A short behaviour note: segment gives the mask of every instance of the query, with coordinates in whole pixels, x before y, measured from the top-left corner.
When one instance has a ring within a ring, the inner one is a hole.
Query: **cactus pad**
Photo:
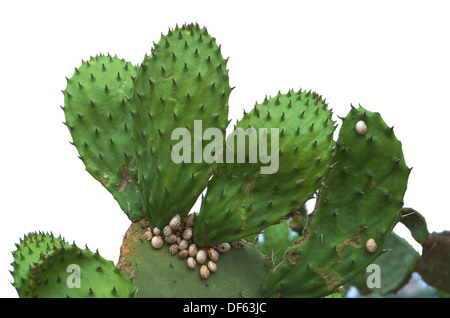
[[[193,270],[187,267],[185,259],[180,259],[175,255],[169,255],[169,245],[157,250],[152,248],[149,242],[142,238],[147,226],[142,220],[131,225],[124,238],[118,267],[124,272],[134,275],[133,279],[138,289],[139,297],[149,297],[220,298],[261,297],[260,287],[270,268],[269,262],[256,247],[248,243],[239,248],[235,247],[225,254],[221,254],[217,262],[218,269],[216,273],[211,273],[208,279],[204,280],[200,277],[199,270],[200,264]]]
[[[149,204],[144,214],[153,226],[161,226],[168,223],[175,213],[185,217],[205,187],[212,173],[213,166],[198,157],[202,155],[205,145],[202,141],[203,134],[207,128],[215,127],[225,131],[228,121],[228,98],[231,90],[228,81],[227,61],[223,58],[214,38],[210,36],[206,30],[194,25],[185,25],[171,30],[155,45],[151,55],[146,57],[138,69],[133,88],[131,103],[133,118],[133,141],[137,154],[140,182],[142,186],[144,197]],[[178,155],[182,152],[182,160],[178,161],[172,159],[172,150],[181,140],[179,135],[172,137],[177,128],[190,134],[184,141],[189,142],[190,148],[174,152]],[[199,125],[195,126],[195,120]]]
[[[134,148],[131,143],[132,120],[127,100],[131,94],[132,84],[132,79],[135,75],[135,67],[130,63],[116,57],[100,55],[82,63],[81,67],[75,69],[73,76],[67,80],[67,87],[64,93],[64,111],[66,119],[65,123],[71,134],[80,158],[86,166],[86,170],[112,194],[128,217],[132,220],[142,217],[143,201],[137,183],[137,167]]]
[[[331,117],[331,112],[322,98],[316,93],[290,91],[286,94],[278,94],[271,98],[267,98],[250,112],[244,115],[237,125],[235,132],[227,137],[227,143],[232,137],[236,140],[233,147],[227,145],[227,149],[233,149],[235,157],[233,164],[228,160],[218,166],[218,173],[211,180],[197,219],[197,223],[202,225],[195,228],[195,241],[198,245],[225,242],[255,234],[274,223],[278,223],[281,218],[302,208],[305,202],[313,196],[322,183],[323,177],[329,168],[331,153],[334,142],[332,137],[335,127]],[[245,139],[247,152],[247,160],[241,164],[238,160],[238,138],[246,133],[247,128],[254,128],[258,144],[250,143],[251,137]],[[252,152],[261,155],[273,156],[278,151],[278,164],[273,167],[259,159],[252,163],[250,157]],[[261,137],[267,134],[267,152],[261,151]],[[275,169],[269,173],[261,169]]]
[[[263,295],[270,297],[320,297],[331,293],[365,268],[381,254],[386,238],[398,220],[410,171],[405,163],[400,143],[396,138],[392,129],[386,125],[379,114],[370,112],[361,107],[352,109],[343,121],[331,170],[318,196],[316,207],[308,219],[302,238],[292,247],[288,249],[280,264],[269,273],[263,286]],[[368,239],[373,239],[379,248],[369,251],[365,246]],[[367,129],[363,134],[355,128],[361,119],[365,124]]]

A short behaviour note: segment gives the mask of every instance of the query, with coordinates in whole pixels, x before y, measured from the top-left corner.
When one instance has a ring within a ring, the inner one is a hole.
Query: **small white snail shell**
[[[182,240],[182,239],[179,235],[177,238],[177,244],[179,244]]]
[[[193,227],[194,225],[195,214],[193,213],[192,213],[188,215],[185,220],[186,227]]]
[[[178,229],[180,227],[181,219],[179,215],[177,215],[173,217],[169,224],[170,227],[174,230]]]
[[[207,256],[205,251],[203,250],[199,250],[196,255],[196,259],[197,263],[202,264],[204,264],[206,261]]]
[[[171,227],[167,226],[165,226],[163,230],[163,235],[166,237],[172,235],[172,231]]]
[[[228,243],[221,243],[216,245],[217,250],[221,253],[225,253],[229,251],[231,248],[230,244]]]
[[[195,269],[197,264],[196,260],[192,257],[189,257],[187,260],[187,264],[190,269]]]
[[[153,237],[153,235],[151,231],[149,230],[147,230],[144,234],[144,236],[147,241],[151,241],[151,240]]]
[[[153,237],[151,241],[151,245],[156,249],[160,249],[163,245],[163,240],[161,236],[156,235],[156,236]]]
[[[182,250],[186,250],[188,248],[189,244],[189,242],[185,240],[181,240],[181,242],[179,244],[179,249]]]
[[[197,252],[197,248],[195,244],[191,244],[188,249],[189,256],[194,257],[196,256]]]
[[[203,279],[207,279],[209,276],[210,272],[207,266],[206,265],[202,265],[200,269],[200,275],[202,278]]]
[[[153,230],[153,234],[157,236],[160,235],[160,229],[158,227],[154,227]]]
[[[178,255],[178,256],[180,259],[184,259],[188,257],[189,255],[189,254],[187,250],[181,250]]]
[[[219,253],[213,248],[209,248],[208,251],[208,255],[211,261],[216,262],[217,262],[217,261],[219,257]]]
[[[356,131],[359,135],[364,135],[367,131],[367,126],[364,121],[361,120],[357,122],[355,127]]]
[[[189,227],[185,229],[182,235],[183,239],[188,240],[190,240],[192,237],[193,232],[192,231],[192,227]]]
[[[208,269],[213,273],[215,273],[217,270],[217,266],[215,262],[211,261],[209,261],[207,265]]]
[[[365,244],[366,250],[370,253],[374,253],[377,249],[377,245],[374,239],[370,238],[372,239],[370,239],[366,241],[366,246]]]
[[[179,248],[177,244],[174,244],[170,246],[169,251],[170,255],[174,255],[178,252]]]
[[[176,243],[177,241],[177,239],[175,235],[173,233],[172,235],[165,237],[165,241],[170,244]]]

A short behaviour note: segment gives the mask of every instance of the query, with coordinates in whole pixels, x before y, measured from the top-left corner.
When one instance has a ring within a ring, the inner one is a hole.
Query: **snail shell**
[[[190,240],[191,239],[193,234],[192,229],[192,227],[187,227],[189,228],[186,228],[182,235],[183,239],[188,240]]]
[[[163,230],[163,233],[165,237],[172,235],[172,230],[170,226],[165,226]]]
[[[151,240],[153,237],[153,235],[151,231],[149,230],[147,230],[144,234],[144,236],[147,241],[151,241]]]
[[[209,276],[210,272],[207,266],[206,265],[202,265],[200,269],[200,275],[203,279],[207,279]]]
[[[182,250],[186,250],[188,248],[189,244],[189,242],[185,240],[181,240],[181,242],[179,244],[179,249]]]
[[[215,262],[211,261],[209,261],[207,265],[208,269],[213,273],[215,273],[217,270],[217,266]]]
[[[220,253],[224,253],[228,252],[231,248],[230,244],[228,243],[220,243],[219,245],[218,243],[216,247],[217,249]]]
[[[195,269],[197,264],[196,260],[192,257],[189,257],[187,260],[187,264],[190,269]]]
[[[361,120],[357,122],[355,127],[356,131],[359,135],[364,135],[367,131],[367,126],[364,121]]]
[[[179,248],[177,244],[174,244],[170,246],[169,251],[170,255],[174,255],[178,252]]]
[[[190,214],[186,217],[185,221],[186,227],[192,227],[194,226],[195,214],[193,213],[191,214]]]
[[[189,256],[194,257],[196,256],[197,252],[197,248],[195,244],[191,244],[188,249]]]
[[[200,264],[204,264],[206,261],[207,256],[205,251],[203,250],[199,250],[196,255],[196,261]]]
[[[178,256],[180,259],[184,259],[188,257],[189,255],[189,254],[187,250],[181,250],[178,255]]]
[[[174,230],[178,229],[179,228],[181,223],[181,219],[179,215],[177,215],[173,217],[169,224],[170,227]]]
[[[219,253],[213,248],[209,248],[208,251],[208,255],[211,261],[216,262],[217,262],[217,261],[219,257]]]
[[[366,250],[370,253],[374,253],[377,249],[377,245],[374,239],[370,238],[372,239],[370,239],[366,241],[366,246],[365,244]]]
[[[151,245],[156,249],[160,249],[163,245],[163,240],[161,236],[156,235],[156,236],[153,237],[151,241]]]
[[[157,236],[160,235],[160,229],[158,227],[154,227],[153,230],[153,234]]]
[[[172,235],[165,237],[165,241],[170,244],[176,243],[177,242],[177,238],[174,234],[170,234]]]

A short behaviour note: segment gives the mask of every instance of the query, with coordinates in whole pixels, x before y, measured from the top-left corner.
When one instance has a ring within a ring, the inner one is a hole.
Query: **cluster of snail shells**
[[[190,214],[182,221],[179,215],[174,216],[168,225],[164,227],[162,231],[158,227],[148,228],[144,235],[145,239],[150,242],[153,248],[158,249],[164,247],[164,242],[169,245],[169,254],[174,255],[178,254],[178,259],[186,259],[186,263],[189,268],[193,270],[197,267],[197,264],[201,265],[200,270],[200,275],[203,279],[207,279],[210,274],[217,271],[217,262],[219,258],[219,253],[227,253],[231,248],[230,243],[221,243],[216,245],[198,248],[192,241],[195,214]]]

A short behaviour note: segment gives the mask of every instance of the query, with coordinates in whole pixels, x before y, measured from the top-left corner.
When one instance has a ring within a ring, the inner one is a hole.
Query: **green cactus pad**
[[[14,279],[13,285],[16,289],[20,297],[29,297],[31,294],[29,285],[30,283],[29,274],[31,269],[38,263],[51,253],[52,253],[54,249],[60,248],[69,245],[60,237],[55,237],[51,234],[37,233],[30,233],[22,238],[19,243],[16,244],[16,249],[13,253],[14,262],[12,263],[13,269],[11,273]]]
[[[64,111],[66,119],[65,123],[71,134],[80,158],[86,166],[86,170],[112,194],[128,217],[132,220],[143,217],[143,201],[137,183],[137,167],[134,149],[131,142],[132,120],[127,100],[131,95],[132,83],[136,70],[132,64],[116,57],[100,55],[83,62],[67,82],[67,87],[64,92]]]
[[[98,253],[94,253],[87,249],[81,249],[72,245],[64,248],[59,248],[54,251],[36,266],[30,270],[30,284],[32,292],[31,297],[48,298],[90,298],[126,298],[135,296],[135,288],[132,280],[125,275],[116,268],[113,262],[105,260]],[[80,285],[76,286],[76,279],[73,275],[79,270],[80,277]]]
[[[13,253],[14,260],[12,264],[14,268],[12,274],[14,278],[14,284],[21,298],[50,298],[73,297],[81,298],[90,297],[126,297],[135,296],[134,286],[131,280],[117,269],[112,262],[106,260],[97,253],[92,252],[88,249],[79,249],[74,242],[71,246],[60,237],[56,238],[51,234],[31,233],[22,239]],[[73,285],[75,270],[78,270],[80,285]]]
[[[400,289],[408,282],[412,274],[415,270],[415,266],[420,256],[417,252],[406,240],[391,232],[386,241],[384,248],[386,251],[372,263],[380,266],[380,288],[369,288],[367,284],[367,280],[372,273],[371,271],[367,272],[364,270],[354,279],[350,281],[350,285],[357,287],[359,292],[364,295],[384,295],[397,292]]]
[[[206,129],[215,127],[225,131],[228,121],[228,99],[230,92],[227,65],[215,40],[206,30],[194,25],[186,25],[171,30],[155,45],[151,55],[146,57],[138,69],[131,99],[133,119],[133,141],[137,154],[140,180],[145,199],[149,202],[145,214],[152,225],[157,226],[167,225],[171,218],[177,214],[185,217],[205,187],[212,173],[213,166],[195,156],[203,154],[206,141],[201,144],[202,136]],[[191,134],[190,138],[183,139],[179,136],[171,136],[178,129]],[[177,146],[182,141],[190,142],[190,149],[179,150]],[[172,159],[172,150],[183,159]],[[193,121],[201,121],[201,128],[195,126]],[[194,138],[195,130],[202,134]]]
[[[396,138],[392,129],[386,125],[379,114],[368,111],[361,107],[352,109],[343,122],[331,171],[327,177],[317,199],[316,208],[309,217],[302,238],[289,248],[279,265],[271,271],[264,282],[263,295],[270,297],[321,297],[334,292],[339,287],[356,275],[381,255],[386,238],[398,220],[410,171],[405,163],[400,142]],[[369,239],[373,239],[378,247],[374,252],[368,252],[364,246]],[[357,123],[362,120],[366,123],[367,131],[360,135],[355,128]]]
[[[235,138],[234,148],[228,145],[227,149],[234,149],[234,163],[226,162],[219,165],[217,174],[212,178],[201,207],[194,232],[195,242],[199,245],[232,241],[239,238],[258,233],[289,213],[301,209],[305,202],[313,196],[322,183],[323,177],[329,169],[331,152],[334,143],[332,135],[336,127],[331,118],[332,114],[327,105],[318,94],[312,92],[290,91],[286,94],[279,93],[274,97],[266,99],[240,120],[234,133],[227,137],[227,144],[231,138]],[[238,140],[248,132],[247,128],[254,128],[253,136],[245,139],[247,159],[242,164],[238,160]],[[265,164],[260,156],[264,153],[276,160],[272,152],[276,150],[276,140],[278,140],[278,167],[274,161]],[[267,135],[267,152],[261,151],[260,144],[264,137],[264,127]],[[259,157],[254,159],[250,157],[252,153],[257,153]],[[254,136],[258,143],[249,143]],[[270,170],[272,163],[273,171],[262,171],[263,168]]]
[[[187,267],[186,259],[179,259],[177,255],[169,255],[169,245],[165,244],[161,249],[157,250],[152,247],[149,242],[144,239],[144,233],[147,226],[142,221],[131,225],[124,238],[118,267],[124,272],[134,275],[134,280],[140,297],[175,298],[222,298],[261,297],[260,290],[261,285],[270,268],[270,264],[257,247],[247,243],[240,247],[233,248],[228,252],[221,255],[216,263],[218,268],[217,272],[211,273],[207,279],[203,280],[199,275],[200,264],[193,270]]]

